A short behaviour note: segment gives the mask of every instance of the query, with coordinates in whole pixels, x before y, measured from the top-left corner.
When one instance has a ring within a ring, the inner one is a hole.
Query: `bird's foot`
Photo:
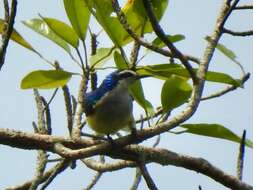
[[[112,137],[108,134],[107,135],[107,140],[112,146],[116,146],[116,144]]]
[[[138,139],[137,138],[137,132],[136,128],[131,128],[131,138],[134,140]]]

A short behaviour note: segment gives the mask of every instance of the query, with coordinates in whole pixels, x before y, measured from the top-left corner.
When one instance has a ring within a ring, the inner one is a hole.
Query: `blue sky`
[[[10,43],[5,64],[0,74],[1,97],[0,102],[0,127],[28,131],[32,131],[32,121],[36,120],[35,104],[31,90],[21,90],[19,87],[21,79],[30,71],[38,69],[51,69],[38,56],[14,43]],[[179,0],[170,2],[169,7],[161,23],[165,30],[170,34],[184,34],[187,39],[175,45],[184,52],[198,57],[202,57],[206,42],[203,37],[211,34],[222,0],[205,1],[197,0],[190,1]],[[247,129],[247,138],[253,140],[252,120],[253,116],[252,108],[253,82],[250,78],[244,89],[240,89],[217,99],[202,102],[197,112],[187,123],[220,123],[239,135],[242,134],[243,129]],[[207,159],[216,166],[231,174],[235,174],[238,144],[226,141],[186,134],[180,135],[165,134],[162,138],[160,146],[176,152]],[[15,27],[34,47],[50,60],[58,60],[68,71],[76,71],[76,66],[64,51],[51,42],[40,36],[24,26],[20,21],[38,17],[38,13],[44,16],[53,17],[67,22],[62,1],[38,0],[34,3],[30,1],[19,0],[17,17]],[[0,189],[19,184],[33,177],[36,161],[36,151],[24,151],[0,145],[1,156],[0,161],[1,170],[0,175]],[[171,166],[164,167],[154,164],[150,164],[149,169],[159,189],[197,189],[199,184],[205,189],[227,189],[211,179],[191,171]],[[48,190],[59,189],[83,189],[94,175],[79,162],[76,170],[69,169],[61,175],[49,186]],[[225,35],[220,41],[237,54],[238,59],[248,72],[253,72],[252,55],[252,37],[242,38]],[[105,189],[129,189],[134,177],[134,169],[128,169],[117,172],[106,173],[94,189],[98,190]],[[59,92],[52,108],[53,122],[53,134],[58,135],[66,135],[67,131],[65,120],[64,105],[62,101],[62,96]],[[237,11],[231,17],[227,25],[228,28],[242,31],[252,29],[253,12],[247,11]],[[218,52],[216,52],[210,66],[211,70],[225,72],[237,78],[240,76],[238,67],[227,58]],[[144,87],[147,97],[151,98],[155,106],[159,105],[161,83],[157,81],[145,80]],[[245,161],[244,180],[252,185],[253,167],[252,161],[253,157],[252,150],[247,148]],[[149,56],[143,62],[152,64],[169,62],[165,57]],[[208,84],[204,93],[209,94],[215,90],[222,88],[222,85]],[[78,86],[78,78],[73,78],[70,83],[74,95]],[[110,46],[110,42],[100,37],[100,45]],[[42,91],[43,96],[50,97],[53,91]],[[140,189],[146,189],[145,184],[142,183]],[[139,113],[140,109],[136,107],[135,114]],[[174,114],[178,113],[180,109],[175,110]],[[95,31],[99,30],[94,26]],[[104,77],[105,73],[101,72]],[[3,10],[1,4],[0,9]]]

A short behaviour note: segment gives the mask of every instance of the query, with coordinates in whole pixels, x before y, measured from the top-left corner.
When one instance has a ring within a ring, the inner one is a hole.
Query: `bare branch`
[[[46,167],[47,161],[47,156],[46,151],[38,150],[37,163],[36,172],[35,177],[29,189],[30,190],[36,190],[37,188],[42,182],[43,177],[42,177],[44,173]]]
[[[138,162],[139,168],[141,172],[141,173],[145,180],[147,185],[150,190],[158,190],[158,189],[155,184],[150,174],[149,173],[145,164],[145,160],[142,160]],[[142,157],[144,157],[143,159],[145,159],[145,154],[144,156],[143,154]]]
[[[103,174],[103,172],[101,171],[97,171],[95,175],[88,186],[83,190],[89,190],[91,189],[96,185]],[[105,162],[105,157],[101,155],[100,158],[100,159],[99,163],[104,164]],[[85,163],[84,160],[83,163]]]
[[[247,5],[243,5],[235,7],[235,10],[242,10],[249,9],[253,9],[253,5],[249,5],[251,4]]]
[[[237,89],[239,87],[235,86],[229,86],[224,89],[220,91],[216,92],[215,93],[205,97],[201,98],[201,101],[207,100],[219,97],[224,95],[228,93]],[[246,81],[250,78],[250,73],[247,73],[247,74],[243,76],[240,80],[241,80],[241,85],[243,86]]]
[[[136,65],[139,53],[140,48],[140,44],[136,41],[134,41],[134,42],[131,53],[130,60],[130,67],[133,69],[137,68],[136,67]]]
[[[5,20],[6,24],[7,25],[5,30],[3,31],[2,38],[2,44],[0,48],[0,71],[5,61],[5,56],[8,44],[12,33],[15,20],[16,13],[17,9],[17,0],[12,0],[10,16],[9,14],[9,10],[6,10],[7,9],[9,9],[6,2],[8,1],[5,1],[5,16],[6,16]]]
[[[102,174],[101,172],[97,172],[96,174],[91,181],[89,185],[85,188],[84,189],[84,190],[88,190],[92,189],[95,185],[96,183],[97,185],[98,180],[101,178]]]
[[[71,97],[68,86],[66,85],[62,88],[63,92],[65,105],[67,118],[67,125],[70,136],[71,136],[72,132],[73,124],[73,113],[72,108]]]
[[[57,169],[55,168],[63,167],[61,166],[65,164],[65,162],[63,161],[57,164],[49,170],[46,172],[44,174],[41,178],[41,183],[45,182],[54,172]],[[26,190],[30,188],[32,183],[33,183],[33,180],[29,180],[31,181],[28,181],[21,185],[16,186],[11,188],[7,188],[6,190]]]
[[[134,180],[132,186],[131,185],[130,190],[137,190],[142,178],[141,172],[139,168],[136,168],[136,171]]]
[[[47,134],[50,134],[48,135],[52,134],[51,119],[51,115],[49,105],[50,103],[49,102],[47,103],[45,99],[42,97],[41,98],[42,102],[44,106],[44,109],[43,110],[45,113],[46,129]]]
[[[48,185],[54,180],[56,176],[62,172],[70,165],[70,161],[68,159],[64,159],[60,164],[56,165],[56,168],[55,166],[54,170],[46,180],[42,186],[41,186],[40,190],[45,190]]]
[[[138,165],[134,162],[130,161],[119,161],[115,163],[102,163],[92,159],[81,159],[82,162],[89,168],[99,172],[110,172],[119,170],[125,168],[132,168],[137,166]]]
[[[245,155],[245,148],[246,134],[246,130],[244,130],[243,133],[241,140],[239,151],[237,165],[237,176],[239,180],[242,180],[243,172],[244,161]]]
[[[248,36],[252,36],[253,34],[253,30],[244,31],[240,32],[239,31],[235,31],[224,28],[223,31],[225,33],[235,36],[239,36],[243,37]]]

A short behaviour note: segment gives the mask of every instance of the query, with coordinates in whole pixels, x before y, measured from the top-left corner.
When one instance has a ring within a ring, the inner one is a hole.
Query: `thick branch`
[[[211,178],[230,188],[244,190],[253,190],[253,187],[242,182],[235,177],[229,175],[217,168],[212,165],[207,161],[203,159],[186,156],[169,151],[165,149],[149,148],[143,146],[137,145],[129,145],[124,148],[121,146],[124,141],[124,144],[127,140],[132,138],[131,136],[123,137],[114,141],[117,147],[121,147],[123,148],[112,151],[111,143],[105,142],[96,145],[94,145],[100,141],[81,140],[73,142],[72,140],[48,135],[34,134],[23,133],[14,131],[0,129],[0,143],[14,147],[25,149],[40,149],[53,152],[58,152],[60,155],[68,157],[70,159],[77,159],[81,157],[98,155],[103,154],[115,158],[119,159],[136,161],[138,155],[145,155],[145,162],[148,163],[152,162],[157,163],[163,165],[172,165],[196,171],[210,177]],[[83,148],[85,149],[76,150],[68,149],[67,151],[61,148],[56,150],[54,148],[54,144],[61,143],[74,149]],[[92,147],[84,148],[88,146]]]
[[[246,190],[252,190],[253,188],[253,187],[247,184],[242,182],[235,177],[227,174],[218,168],[214,166],[206,160],[202,158],[197,158],[189,156],[179,154],[164,149],[160,149],[148,148],[143,146],[137,145],[132,145],[125,148],[130,153],[145,155],[146,162],[155,162],[164,165],[173,165],[179,167],[181,167],[201,173],[215,180],[229,188],[235,189]]]

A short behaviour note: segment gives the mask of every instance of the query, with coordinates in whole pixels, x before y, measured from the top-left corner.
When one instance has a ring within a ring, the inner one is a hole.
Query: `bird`
[[[109,138],[111,134],[114,134],[123,129],[130,129],[132,132],[135,131],[135,122],[133,114],[133,99],[130,94],[129,87],[136,81],[142,77],[135,72],[131,70],[118,70],[111,73],[104,79],[99,87],[91,92],[85,93],[84,98],[84,111],[88,125],[95,132],[100,135],[107,135]]]

